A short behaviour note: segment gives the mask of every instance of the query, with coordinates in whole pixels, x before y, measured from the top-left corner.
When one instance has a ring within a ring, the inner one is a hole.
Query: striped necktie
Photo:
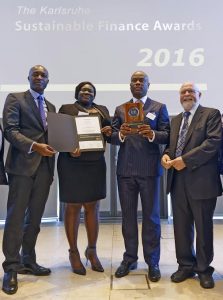
[[[43,126],[46,131],[47,128],[46,113],[45,114],[44,105],[44,97],[43,99],[42,95],[39,95],[37,99],[38,101],[38,106],[40,114],[42,121]]]
[[[182,128],[179,134],[176,150],[175,155],[177,157],[181,156],[185,143],[185,141],[189,125],[188,123],[189,117],[191,113],[189,112],[184,112],[183,116],[184,120]]]

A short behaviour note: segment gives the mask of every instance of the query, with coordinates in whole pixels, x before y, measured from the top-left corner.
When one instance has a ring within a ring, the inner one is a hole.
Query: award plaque
[[[144,116],[142,103],[138,102],[134,103],[128,103],[124,104],[125,114],[125,123],[127,123],[131,128],[132,133],[137,133],[137,129],[138,125],[142,125],[144,120]]]

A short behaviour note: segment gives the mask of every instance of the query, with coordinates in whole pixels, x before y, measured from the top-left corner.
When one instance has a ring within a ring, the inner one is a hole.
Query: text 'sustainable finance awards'
[[[47,116],[48,128],[48,144],[52,147],[59,152],[73,152],[76,148],[80,148],[81,152],[88,151],[104,151],[104,143],[103,136],[101,132],[101,125],[99,117],[90,115],[72,116],[64,114],[59,113],[55,113],[49,112]]]

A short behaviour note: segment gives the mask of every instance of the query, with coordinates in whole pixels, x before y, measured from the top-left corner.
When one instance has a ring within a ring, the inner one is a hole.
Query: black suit
[[[221,195],[222,191],[221,183],[218,168],[218,152],[221,142],[221,119],[219,111],[215,109],[203,107],[199,105],[194,115],[188,130],[182,156],[184,162],[187,167],[178,172],[172,168],[168,171],[167,192],[171,193],[174,227],[176,250],[177,261],[181,269],[185,269],[199,273],[204,272],[207,270],[213,258],[213,222],[212,220],[216,203],[217,196]],[[175,154],[178,137],[182,119],[182,113],[172,119],[171,126],[170,143],[165,152],[169,155],[171,159],[175,159]],[[193,247],[194,237],[194,222],[197,235],[196,239],[196,255]]]
[[[40,224],[45,205],[53,178],[54,166],[54,158],[42,157],[36,152],[29,153],[33,142],[43,143],[47,144],[47,132],[44,130],[38,108],[30,92],[30,91],[20,93],[10,94],[7,96],[3,112],[3,124],[5,137],[10,144],[6,161],[6,170],[9,180],[9,190],[7,208],[7,215],[3,239],[3,250],[5,257],[3,264],[5,272],[19,269],[20,259],[22,263],[31,263],[36,262],[35,246],[37,237],[40,230]],[[46,106],[48,111],[55,112],[55,107],[45,99]],[[22,257],[20,258],[19,252],[22,245]]]
[[[2,134],[2,141],[0,153],[0,185],[5,185],[7,184],[7,180],[5,172],[4,163],[4,138],[2,128],[0,124],[0,130]]]
[[[139,193],[140,194],[142,205],[142,213],[143,217],[142,224],[142,238],[144,257],[147,264],[152,266],[159,264],[160,254],[160,233],[159,202],[159,180],[162,173],[162,168],[160,164],[160,144],[164,144],[168,143],[169,133],[169,122],[168,113],[165,105],[148,98],[143,106],[144,116],[145,114],[144,123],[150,125],[155,134],[155,139],[151,143],[147,138],[137,135],[139,134],[128,135],[122,144],[119,139],[119,130],[121,125],[125,122],[124,115],[124,109],[123,105],[117,107],[115,113],[112,124],[114,131],[112,135],[111,143],[120,145],[117,164],[117,174],[119,195],[122,211],[122,229],[126,250],[124,254],[124,261],[133,262],[137,260],[138,246],[137,206]]]
[[[223,176],[223,127],[222,130],[222,134],[221,147],[219,153],[219,168],[220,174],[222,174]]]

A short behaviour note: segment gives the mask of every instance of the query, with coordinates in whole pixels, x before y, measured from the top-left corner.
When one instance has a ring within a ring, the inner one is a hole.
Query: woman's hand
[[[101,131],[101,132],[107,136],[107,137],[111,136],[112,132],[112,127],[110,126],[106,126],[102,128]]]
[[[70,152],[70,155],[73,157],[79,157],[81,154],[81,152],[79,148],[77,148],[72,152]]]

